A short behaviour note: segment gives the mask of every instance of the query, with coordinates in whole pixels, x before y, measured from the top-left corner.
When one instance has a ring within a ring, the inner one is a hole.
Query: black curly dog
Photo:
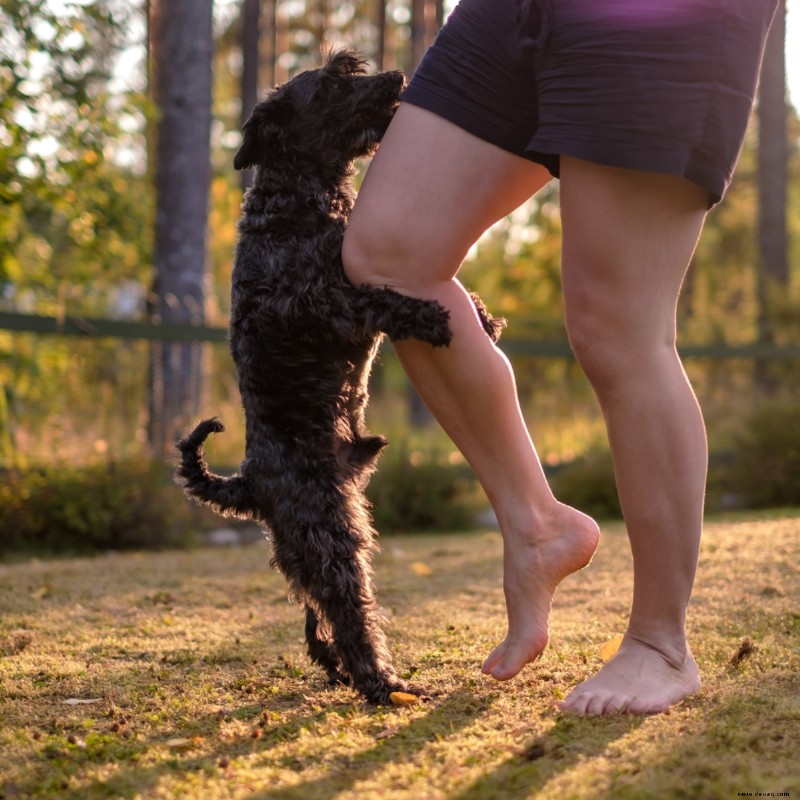
[[[219,419],[204,420],[178,444],[182,459],[176,475],[189,496],[227,516],[253,519],[268,528],[273,548],[272,564],[287,577],[293,596],[306,607],[305,631],[310,658],[326,670],[331,681],[349,683],[376,704],[388,704],[390,692],[406,688],[394,670],[379,618],[371,567],[376,537],[363,491],[386,439],[366,432],[364,420],[369,372],[383,333],[394,339],[416,338],[435,346],[447,346],[451,337],[446,310],[435,302],[405,297],[387,288],[353,287],[345,277],[339,251],[352,202],[353,160],[374,152],[396,108],[404,76],[396,71],[366,77],[364,60],[348,50],[331,54],[322,68],[305,72],[278,88],[254,110],[244,127],[243,143],[233,162],[236,169],[255,167],[254,182],[245,196],[232,278],[232,307],[229,338],[246,417],[246,454],[237,474],[225,478],[209,472],[201,446],[210,433],[224,430]],[[475,304],[487,333],[496,339],[504,322],[491,318],[476,297]]]

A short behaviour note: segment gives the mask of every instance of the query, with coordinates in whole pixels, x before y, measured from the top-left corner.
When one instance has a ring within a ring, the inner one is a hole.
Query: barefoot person
[[[496,512],[504,537],[504,585],[508,616],[507,636],[484,662],[483,671],[502,681],[513,677],[546,647],[551,599],[560,580],[589,562],[600,538],[594,521],[553,497],[520,412],[511,365],[484,333],[469,298],[455,276],[464,257],[482,232],[559,176],[563,238],[562,279],[569,340],[597,395],[606,421],[619,493],[634,556],[634,593],[628,628],[618,654],[592,678],[574,689],[561,707],[580,714],[658,713],[699,689],[700,678],[685,635],[685,618],[695,576],[701,530],[707,451],[702,415],[676,352],[676,302],[707,212],[726,192],[751,110],[764,41],[776,0],[461,0],[414,76],[366,178],[345,236],[343,257],[351,282],[389,287],[415,297],[436,299],[450,311],[453,339],[449,348],[437,349],[415,341],[397,342],[396,353],[429,407],[472,465]]]

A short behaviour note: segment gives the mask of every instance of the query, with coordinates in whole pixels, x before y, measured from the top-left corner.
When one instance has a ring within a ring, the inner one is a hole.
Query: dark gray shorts
[[[724,195],[740,152],[753,103],[764,42],[778,0],[461,0],[415,73],[402,99],[438,114],[480,138],[546,166],[555,177],[559,175],[559,156],[563,154],[601,164],[685,177],[709,191],[711,206]]]

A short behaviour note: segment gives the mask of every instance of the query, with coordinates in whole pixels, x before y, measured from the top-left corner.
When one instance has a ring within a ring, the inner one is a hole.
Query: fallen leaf
[[[102,702],[102,699],[89,699],[73,698],[69,698],[62,701],[63,703],[71,706],[84,705],[94,704]]]
[[[619,634],[599,647],[599,653],[601,658],[604,662],[608,662],[618,651],[623,639],[623,635]]]
[[[398,726],[388,726],[382,730],[375,735],[375,739],[380,740],[390,738],[396,735],[400,730]]]
[[[188,749],[202,741],[202,737],[194,737],[192,738],[173,738],[166,741],[166,746],[171,749],[178,750]]]
[[[30,593],[31,598],[36,600],[40,600],[44,599],[50,595],[52,591],[52,586],[48,585],[44,585],[35,590]]]
[[[401,707],[411,706],[416,704],[419,702],[419,698],[415,695],[403,692],[392,692],[390,695],[390,700],[393,705]]]
[[[426,564],[420,561],[415,561],[410,566],[411,570],[418,576],[423,577],[431,576],[433,573],[432,569]]]

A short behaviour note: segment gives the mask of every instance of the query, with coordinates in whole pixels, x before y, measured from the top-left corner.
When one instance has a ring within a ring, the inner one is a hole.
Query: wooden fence
[[[151,340],[173,342],[197,342],[225,343],[227,339],[226,328],[172,323],[157,324],[146,322],[66,316],[56,317],[0,311],[0,330],[66,336]],[[689,358],[734,359],[800,360],[800,344],[780,345],[757,343],[734,345],[722,343],[679,345],[681,357]],[[506,334],[500,342],[501,348],[508,356],[546,358],[574,358],[567,340],[545,341],[517,338]]]

